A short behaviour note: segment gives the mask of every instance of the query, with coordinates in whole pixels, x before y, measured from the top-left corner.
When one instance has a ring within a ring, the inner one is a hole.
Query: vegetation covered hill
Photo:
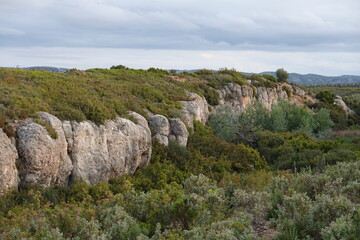
[[[140,169],[132,176],[125,175],[89,186],[83,182],[75,182],[69,187],[54,186],[46,189],[36,185],[21,186],[20,191],[10,192],[0,198],[0,239],[215,239],[360,239],[360,233],[360,138],[354,134],[358,128],[358,116],[351,117],[331,102],[333,95],[322,90],[318,102],[303,107],[280,101],[267,111],[256,104],[240,115],[225,110],[219,111],[209,119],[207,127],[194,121],[194,130],[189,136],[187,148],[171,141],[167,148],[154,142],[151,163],[146,168]],[[257,86],[276,87],[277,79],[268,75],[258,75],[246,76],[233,70],[223,69],[218,72],[203,70],[193,73],[177,74],[158,69],[136,70],[119,66],[112,69],[71,70],[65,73],[55,73],[34,70],[0,69],[0,126],[9,133],[14,120],[32,116],[39,111],[47,111],[64,120],[91,120],[99,124],[118,115],[124,116],[129,109],[145,115],[149,111],[175,118],[181,106],[179,100],[188,100],[186,91],[196,92],[205,97],[213,107],[220,101],[215,91],[232,82],[247,86],[253,84]],[[350,131],[347,136],[336,136],[339,129]]]

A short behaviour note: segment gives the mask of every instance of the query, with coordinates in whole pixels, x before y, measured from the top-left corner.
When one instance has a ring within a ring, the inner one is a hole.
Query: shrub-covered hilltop
[[[330,91],[321,89],[309,94],[302,87],[288,84],[286,70],[279,69],[278,78],[268,75],[246,76],[234,70],[222,69],[216,72],[204,69],[194,73],[178,73],[159,69],[137,70],[115,65],[110,69],[72,70],[61,74],[35,70],[0,69],[0,239],[157,239],[282,239],[286,240],[299,239],[360,239],[360,144],[358,103],[356,96],[346,95],[343,99]]]

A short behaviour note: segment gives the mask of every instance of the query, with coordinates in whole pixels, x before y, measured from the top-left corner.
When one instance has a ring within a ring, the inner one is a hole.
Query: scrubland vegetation
[[[151,163],[146,168],[140,169],[132,176],[123,176],[90,186],[83,182],[77,182],[69,187],[56,186],[45,189],[38,186],[25,186],[19,191],[10,192],[0,198],[0,239],[199,239],[277,239],[281,240],[310,239],[347,239],[351,240],[360,239],[360,137],[350,136],[336,137],[336,130],[356,131],[359,124],[359,114],[351,117],[327,100],[329,94],[318,95],[320,102],[304,108],[280,101],[268,113],[259,103],[249,108],[241,115],[235,114],[228,109],[224,109],[211,117],[206,127],[196,121],[186,149],[172,141],[167,148],[154,143]],[[19,119],[31,116],[38,111],[49,111],[62,119],[79,120],[90,119],[100,124],[106,119],[113,118],[116,114],[125,115],[128,109],[144,114],[144,109],[167,116],[176,116],[176,110],[180,108],[178,100],[187,100],[186,90],[204,95],[211,105],[217,105],[218,99],[215,90],[230,82],[248,84],[246,80],[257,80],[256,84],[272,87],[278,80],[271,76],[247,76],[230,69],[222,69],[217,73],[205,69],[195,73],[172,74],[160,69],[136,70],[118,66],[110,70],[96,69],[84,71],[73,70],[63,74],[34,71],[0,69],[0,127],[11,129],[9,125],[10,119]],[[348,104],[352,101],[357,107],[354,95],[343,97]]]

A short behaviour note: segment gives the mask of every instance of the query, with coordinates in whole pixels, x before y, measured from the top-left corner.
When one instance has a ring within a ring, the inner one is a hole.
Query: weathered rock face
[[[179,119],[177,118],[173,118],[175,119],[170,119],[170,133],[169,140],[173,141],[177,141],[179,145],[184,146],[188,145],[187,144],[189,133],[187,129],[185,124]]]
[[[219,101],[220,105],[224,105],[225,104],[229,106],[233,111],[237,111],[241,112],[246,108],[251,105],[254,101],[255,96],[254,89],[251,87],[247,85],[241,86],[238,84],[234,83],[230,83],[222,89],[218,91],[219,97]]]
[[[349,108],[343,100],[342,97],[337,95],[334,101],[334,103],[340,107],[340,108],[346,112],[346,114],[355,114],[355,112]]]
[[[181,101],[182,105],[183,105],[184,109],[180,110],[181,118],[185,124],[186,124],[192,128],[193,128],[193,120],[197,120],[204,124],[207,120],[209,116],[209,106],[205,98],[204,97],[200,97],[198,94],[194,93],[188,93],[188,97],[190,98],[190,101]]]
[[[137,119],[137,124],[127,119],[118,117],[114,120],[108,120],[104,125],[98,126],[89,121],[79,123],[75,122],[64,122],[64,126],[69,145],[70,155],[72,159],[74,168],[72,174],[72,180],[82,180],[90,184],[92,184],[125,174],[126,173],[133,174],[137,168],[143,167],[147,165],[151,156],[151,133],[146,120],[141,116],[135,113],[130,114]]]
[[[298,87],[290,85],[285,83],[281,84],[277,84],[276,88],[258,87],[253,87],[246,85],[241,86],[235,83],[230,83],[222,89],[217,91],[219,95],[220,103],[215,109],[216,110],[220,106],[225,105],[229,106],[231,110],[238,112],[242,112],[256,101],[258,101],[266,108],[264,109],[270,110],[273,104],[274,104],[280,99],[284,99],[299,105],[303,104],[305,98],[308,97],[307,102],[312,100],[310,96],[306,96],[305,91],[304,91]]]
[[[15,147],[11,142],[11,141],[7,136],[2,130],[0,127],[0,195],[6,192],[7,190],[15,188],[15,190],[18,186],[19,181],[18,172],[16,167],[15,162],[18,157],[18,155],[17,151]]]
[[[301,96],[305,96],[306,94],[306,92],[300,88],[294,85],[292,85],[293,93],[296,95]]]
[[[66,185],[67,181],[72,169],[72,163],[67,153],[67,144],[61,121],[54,116],[44,112],[39,112],[40,118],[48,124],[53,127],[57,134],[57,138],[55,139],[51,138],[45,127],[38,124],[31,120],[24,122],[22,126],[18,128],[17,132],[18,138],[18,151],[23,165],[24,165],[20,173],[22,183],[27,184],[39,184],[46,187],[56,184],[62,185]]]
[[[154,141],[158,141],[159,144],[167,146],[169,142],[168,137],[170,134],[170,124],[168,120],[165,116],[161,115],[155,115],[149,118],[149,126],[151,130],[153,137]]]
[[[152,134],[154,140],[158,141],[161,145],[168,146],[169,141],[175,141],[182,146],[186,146],[189,134],[185,124],[181,120],[177,118],[170,119],[170,122],[165,116],[159,115],[153,115],[149,120],[149,124]]]

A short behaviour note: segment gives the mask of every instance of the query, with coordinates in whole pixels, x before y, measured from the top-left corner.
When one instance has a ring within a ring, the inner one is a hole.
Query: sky
[[[0,0],[0,66],[8,67],[49,66],[84,69],[96,67],[108,68],[113,65],[123,65],[133,68],[193,69],[206,68],[210,69],[233,68],[245,72],[274,71],[279,68],[283,68],[289,72],[322,74],[327,76],[344,75],[360,75],[360,0],[251,0],[151,0]]]

